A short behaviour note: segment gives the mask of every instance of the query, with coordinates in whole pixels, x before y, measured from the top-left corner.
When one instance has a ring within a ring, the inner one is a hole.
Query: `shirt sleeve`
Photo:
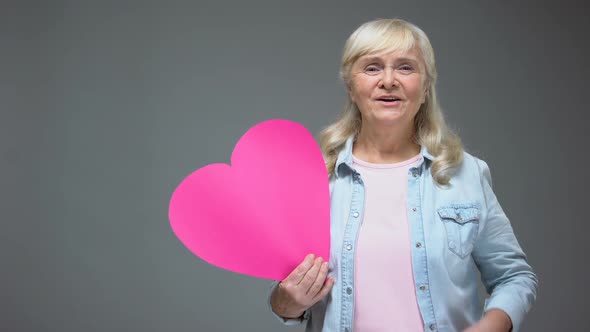
[[[479,225],[483,227],[474,246],[473,257],[481,273],[481,277],[489,296],[485,303],[484,312],[494,309],[500,309],[507,313],[511,320],[513,327],[512,331],[518,331],[526,314],[527,314],[536,298],[538,287],[538,281],[537,277],[528,263],[526,257],[515,236],[509,220],[503,211],[491,187],[491,176],[488,165],[483,160],[477,160],[483,190],[485,197],[484,215],[486,219]]]
[[[269,287],[268,294],[267,299],[268,297],[267,304],[269,309],[274,316],[282,323],[287,326],[295,326],[300,325],[305,322],[309,319],[310,311],[309,309],[305,311],[303,315],[299,318],[285,318],[277,314],[272,310],[271,299],[272,293],[279,283],[279,281],[272,281]]]

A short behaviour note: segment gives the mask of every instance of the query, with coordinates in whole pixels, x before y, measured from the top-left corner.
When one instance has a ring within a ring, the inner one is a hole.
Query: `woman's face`
[[[360,57],[353,65],[351,69],[351,80],[349,86],[349,94],[351,99],[357,106],[361,113],[363,123],[376,126],[399,123],[409,126],[413,126],[413,120],[420,107],[424,103],[426,94],[424,85],[425,75],[423,61],[419,52],[415,48],[404,53],[397,51],[387,51],[370,54]]]

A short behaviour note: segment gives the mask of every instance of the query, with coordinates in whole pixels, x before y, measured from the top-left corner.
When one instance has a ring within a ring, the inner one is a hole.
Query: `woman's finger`
[[[318,302],[324,298],[331,290],[336,280],[332,277],[330,277],[325,280],[325,282],[320,290],[312,300],[312,305]]]
[[[303,294],[306,294],[309,290],[315,281],[320,270],[323,260],[321,257],[317,257],[319,258],[316,258],[312,267],[310,268],[301,281],[298,286],[303,292]]]
[[[285,283],[289,283],[294,285],[298,285],[312,266],[313,266],[315,257],[314,254],[308,254],[305,258],[286,278],[281,282]]]
[[[324,284],[328,271],[328,262],[323,262],[321,265],[320,269],[315,281],[314,282],[309,289],[306,294],[309,296],[314,297],[320,290]]]

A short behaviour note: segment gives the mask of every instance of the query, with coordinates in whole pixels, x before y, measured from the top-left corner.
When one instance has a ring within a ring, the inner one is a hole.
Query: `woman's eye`
[[[408,72],[413,71],[413,67],[409,65],[403,65],[399,67],[400,69],[400,70]]]
[[[369,66],[365,68],[365,73],[374,75],[375,74],[379,73],[381,69],[379,67],[375,66]]]

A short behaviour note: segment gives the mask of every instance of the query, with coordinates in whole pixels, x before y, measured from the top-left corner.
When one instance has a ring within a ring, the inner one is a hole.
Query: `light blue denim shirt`
[[[518,331],[524,317],[535,300],[537,291],[537,278],[531,268],[491,187],[491,177],[487,163],[465,152],[463,162],[452,178],[448,187],[437,186],[429,171],[433,158],[423,146],[418,165],[408,171],[407,207],[410,230],[413,275],[416,287],[415,291],[425,331],[453,332],[462,330],[479,320],[485,312],[493,308],[501,309],[509,315],[513,324],[513,331]],[[285,325],[295,325],[307,322],[306,331],[341,332],[351,332],[354,318],[354,258],[358,235],[363,216],[365,191],[361,176],[354,169],[352,163],[352,136],[340,152],[330,181],[331,203],[331,247],[329,267],[329,275],[334,276],[336,281],[329,295],[306,311],[302,319],[284,319],[277,316]],[[479,273],[489,295],[483,307],[478,291]],[[275,287],[278,282],[274,282],[271,289]]]

